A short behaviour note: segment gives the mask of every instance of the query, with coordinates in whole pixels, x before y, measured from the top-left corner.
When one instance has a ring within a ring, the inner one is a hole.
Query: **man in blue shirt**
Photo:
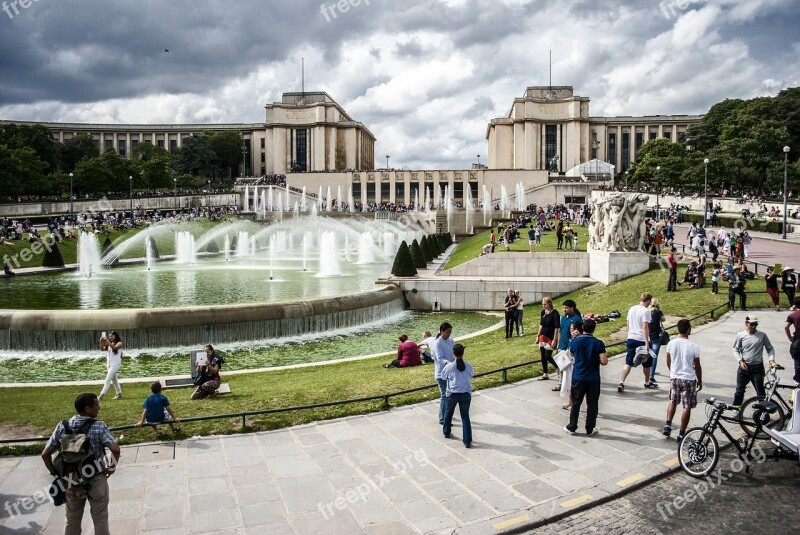
[[[570,414],[570,420],[564,429],[573,436],[577,430],[581,407],[585,396],[587,402],[586,433],[590,436],[596,433],[596,422],[598,411],[598,403],[601,390],[600,365],[607,366],[608,360],[604,343],[593,336],[596,325],[595,320],[587,319],[584,323],[584,333],[571,341],[569,345],[569,351],[574,356],[571,393],[572,406]]]
[[[576,306],[576,303],[570,299],[566,299],[563,304],[563,314],[560,320],[560,329],[556,333],[556,339],[553,343],[557,345],[557,350],[567,350],[569,346],[571,338],[570,332],[570,328],[573,323],[578,323],[582,322],[582,317]]]

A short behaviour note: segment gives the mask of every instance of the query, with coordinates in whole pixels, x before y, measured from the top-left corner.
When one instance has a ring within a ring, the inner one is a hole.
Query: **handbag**
[[[206,374],[204,370],[203,372],[199,372],[196,376],[193,382],[194,385],[199,387],[200,386],[205,382],[206,382]]]
[[[556,355],[555,354],[554,360],[556,364],[560,371],[563,371],[571,365],[572,363],[571,359],[567,351],[563,350]]]
[[[664,345],[668,344],[670,340],[670,336],[666,330],[662,330],[659,337],[659,344],[663,346]]]

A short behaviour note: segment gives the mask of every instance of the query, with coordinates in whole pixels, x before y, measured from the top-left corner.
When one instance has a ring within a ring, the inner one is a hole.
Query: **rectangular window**
[[[419,190],[421,184],[417,181],[413,181],[415,182],[410,182],[410,189],[409,193],[410,193],[411,202],[414,202],[416,196],[418,195],[419,201],[420,204],[424,202],[424,192]]]
[[[678,143],[684,143],[686,135],[686,133],[684,132],[678,132],[677,139]]]
[[[396,182],[395,187],[395,203],[405,203],[405,182]]]
[[[163,139],[159,139],[158,141],[157,139],[157,146],[162,149],[165,148],[165,142]]]
[[[549,170],[551,160],[556,156],[558,151],[557,142],[557,125],[545,125],[545,150],[546,166]],[[558,163],[557,165],[556,169],[558,169]]]
[[[99,139],[93,139],[93,145],[96,151],[97,149],[98,153],[100,149],[100,143]]]
[[[113,140],[111,139],[106,139],[105,142],[105,150],[113,150]]]
[[[352,187],[353,197],[355,203],[359,203],[362,202],[362,193],[361,184],[360,182],[358,183],[353,183]]]
[[[425,182],[425,187],[420,193],[421,202],[424,203],[425,196],[426,192],[429,197],[429,202],[432,204],[435,200],[435,191],[433,182]]]
[[[637,155],[641,146],[643,145],[644,141],[644,134],[641,132],[637,132],[635,135],[635,148]]]
[[[177,140],[173,139],[169,140],[169,149],[170,153],[173,153],[177,151]]]
[[[446,191],[448,184],[447,182],[439,182],[439,189],[440,187],[439,198],[441,203],[444,203]]]
[[[617,138],[616,133],[610,133],[608,140],[608,148],[609,146],[608,155],[608,162],[612,165],[616,166],[617,142]]]
[[[367,198],[366,202],[371,203],[375,202],[376,197],[375,194],[376,190],[376,186],[375,183],[367,183]]]
[[[266,159],[266,155],[265,153],[261,153],[261,163],[265,163]]]
[[[452,196],[454,200],[464,200],[464,185],[462,181],[458,181],[453,183],[453,194]]]
[[[127,156],[126,155],[126,150],[127,144],[126,140],[122,139],[118,139],[118,154],[123,157]]]
[[[391,184],[387,182],[386,182],[382,183],[381,184],[381,202],[390,202]]]
[[[630,133],[622,133],[622,150],[621,163],[622,171],[627,170],[629,166],[630,162]]]
[[[664,132],[664,138],[668,140],[671,140],[671,131],[666,131],[668,132]]]
[[[134,138],[131,142],[131,150],[132,152],[136,150],[139,144],[139,140],[135,139]]]
[[[296,129],[295,152],[295,164],[293,170],[300,172],[307,172],[307,129]]]
[[[265,138],[261,138],[260,141],[260,146],[263,150],[265,147]]]
[[[657,137],[657,133],[655,132],[650,132],[649,135],[649,140],[651,141],[656,139]]]

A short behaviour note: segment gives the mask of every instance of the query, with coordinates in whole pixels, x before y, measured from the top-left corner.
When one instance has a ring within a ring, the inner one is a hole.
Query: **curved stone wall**
[[[75,310],[64,311],[46,310],[0,310],[0,350],[13,351],[55,351],[86,350],[97,346],[101,331],[117,330],[123,339],[126,348],[133,349],[192,346],[285,337],[355,326],[388,316],[403,309],[402,292],[397,286],[391,285],[378,290],[345,296],[291,302],[173,308],[139,309]]]

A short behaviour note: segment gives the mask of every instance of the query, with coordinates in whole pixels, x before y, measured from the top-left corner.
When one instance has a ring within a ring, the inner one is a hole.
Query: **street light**
[[[478,154],[477,157],[477,168],[480,168],[480,156],[482,155]]]
[[[208,194],[207,195],[207,204],[209,212],[210,212],[211,203],[210,199],[211,195],[211,180],[208,180],[207,185],[207,190]]]
[[[657,188],[656,195],[657,195],[656,204],[656,220],[657,222],[660,218],[660,170],[660,166],[656,167]]]
[[[133,212],[133,208],[132,187],[132,177],[133,176],[129,175],[129,185],[130,205],[131,219],[133,220],[134,219]]]
[[[389,162],[390,156],[388,155],[386,155],[386,168],[388,171],[389,167]]]
[[[595,137],[592,143],[592,147],[594,151],[593,154],[593,158],[595,161],[595,174],[594,179],[596,183],[597,180],[597,175],[599,171],[599,163],[597,160],[598,154],[598,150],[600,143]],[[604,184],[603,182],[601,189],[605,190]]]
[[[708,208],[707,195],[708,191],[707,184],[708,169],[708,165],[710,161],[708,158],[705,158],[703,162],[705,167],[704,188],[704,224],[707,225],[710,218],[707,214],[708,214]]]
[[[782,239],[786,240],[787,226],[787,207],[788,185],[788,155],[790,151],[790,147],[788,145],[783,147],[783,151],[785,155],[784,174],[784,188],[783,195],[784,199],[783,216],[783,220]]]
[[[70,181],[70,215],[74,214],[73,213],[73,172],[69,173]]]
[[[174,201],[175,207],[175,211],[177,212],[178,205],[177,196],[177,178],[173,176],[174,188],[174,195],[175,203]]]

